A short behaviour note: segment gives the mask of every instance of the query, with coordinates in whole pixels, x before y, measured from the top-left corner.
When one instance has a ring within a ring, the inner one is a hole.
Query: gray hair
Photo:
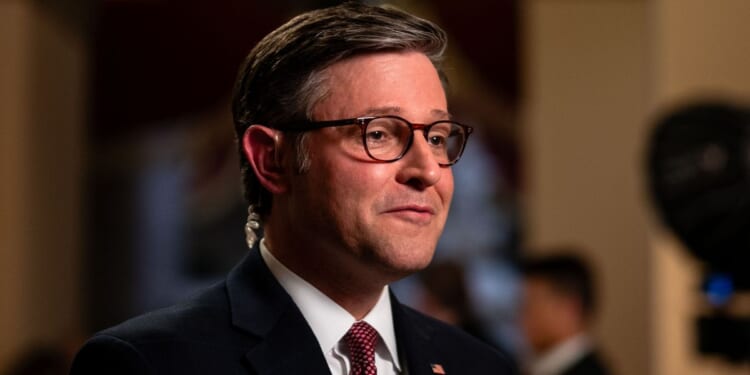
[[[261,186],[243,152],[241,140],[247,128],[254,123],[281,130],[290,125],[310,120],[313,109],[328,93],[326,69],[333,64],[353,56],[374,52],[395,51],[417,51],[425,54],[436,68],[443,83],[446,77],[441,68],[441,60],[448,41],[445,32],[433,23],[390,6],[372,6],[354,2],[348,2],[337,6],[306,12],[292,19],[263,38],[247,56],[239,71],[234,90],[232,107],[239,152],[245,199],[262,215],[270,214],[271,194]],[[295,148],[297,152],[297,168],[302,172],[310,164],[305,149],[305,137],[303,132],[295,134]]]

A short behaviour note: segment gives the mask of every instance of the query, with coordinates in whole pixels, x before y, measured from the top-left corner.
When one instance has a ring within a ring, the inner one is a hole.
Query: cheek
[[[522,324],[530,330],[535,332],[545,330],[545,326],[548,324],[549,316],[549,307],[546,300],[531,300],[523,303],[521,311]]]
[[[454,189],[454,180],[451,168],[446,168],[443,172],[440,180],[437,185],[437,191],[445,205],[447,207],[449,206],[452,200],[452,196]]]
[[[327,183],[329,186],[330,199],[349,210],[369,210],[373,208],[373,204],[383,197],[386,191],[389,178],[392,174],[389,170],[387,164],[379,164],[355,162],[357,163],[341,163],[329,169],[332,173],[329,175]]]
[[[538,318],[535,314],[535,309],[527,303],[522,306],[520,314],[522,328],[528,333],[526,334],[533,332],[537,324]]]

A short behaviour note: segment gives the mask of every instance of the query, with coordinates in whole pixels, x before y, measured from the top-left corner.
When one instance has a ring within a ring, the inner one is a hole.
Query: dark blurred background
[[[433,1],[403,0],[389,2],[441,24],[451,36],[448,67],[452,113],[479,129],[455,170],[456,190],[451,214],[436,257],[436,269],[393,286],[405,301],[423,309],[434,308],[439,300],[468,305],[471,311],[459,309],[470,331],[520,357],[527,348],[517,326],[519,293],[518,260],[528,255],[540,255],[560,244],[573,245],[594,268],[601,297],[594,333],[618,374],[748,374],[748,368],[697,353],[693,319],[704,307],[699,294],[703,268],[658,221],[649,201],[643,160],[648,136],[657,118],[680,104],[698,98],[739,102],[750,99],[749,3],[745,1],[656,0],[608,1],[573,0]],[[0,374],[30,358],[63,364],[89,334],[136,314],[173,303],[220,278],[246,250],[242,230],[247,210],[241,197],[229,102],[234,76],[243,57],[262,36],[293,15],[307,9],[339,3],[330,1],[181,0],[7,0],[0,2],[0,362]],[[451,296],[434,296],[434,284],[442,291],[452,290]]]

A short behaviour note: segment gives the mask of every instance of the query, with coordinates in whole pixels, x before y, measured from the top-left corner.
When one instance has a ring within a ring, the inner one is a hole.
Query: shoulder
[[[599,354],[597,351],[591,351],[572,366],[564,373],[567,375],[608,375],[610,372],[606,363]]]
[[[76,375],[99,373],[128,374],[145,374],[171,372],[179,369],[183,366],[196,366],[192,363],[193,358],[219,357],[244,353],[243,344],[231,328],[231,318],[225,285],[220,283],[202,292],[184,303],[159,310],[142,315],[100,332],[87,341],[76,356],[71,373]]]
[[[513,375],[518,373],[515,363],[510,357],[458,328],[423,314],[406,306],[402,305],[405,318],[412,323],[415,328],[420,330],[428,337],[429,343],[435,352],[435,358],[441,359],[450,362],[450,368],[461,368],[461,373],[482,374]]]
[[[151,366],[145,356],[132,344],[124,340],[117,337],[104,334],[98,334],[87,341],[77,354],[72,366],[71,371],[71,375],[98,374],[102,373],[117,374],[153,374],[157,373]]]
[[[115,326],[102,331],[95,336],[113,336],[137,344],[170,340],[184,340],[209,339],[216,326],[224,326],[230,322],[230,310],[225,286],[223,282],[198,293],[184,302],[135,317]],[[227,323],[223,325],[219,323]]]

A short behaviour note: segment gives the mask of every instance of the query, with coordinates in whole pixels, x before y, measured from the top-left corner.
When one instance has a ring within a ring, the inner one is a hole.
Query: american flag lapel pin
[[[444,369],[442,365],[440,364],[431,364],[431,369],[433,374],[445,375],[446,374]]]

